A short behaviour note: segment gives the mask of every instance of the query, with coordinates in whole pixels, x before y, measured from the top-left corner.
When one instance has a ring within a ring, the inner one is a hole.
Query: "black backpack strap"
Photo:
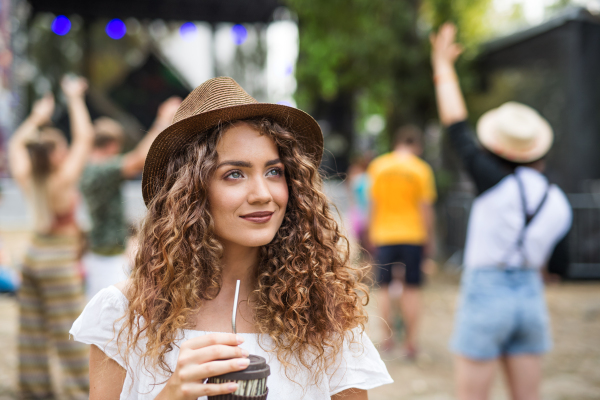
[[[546,189],[542,198],[540,202],[532,214],[527,213],[527,204],[525,194],[524,186],[522,181],[517,173],[514,173],[518,184],[522,205],[523,212],[525,221],[524,230],[526,228],[539,212],[545,203],[547,199],[550,187],[550,183],[548,182]]]
[[[524,253],[524,248],[523,248],[525,236],[528,227],[533,220],[538,214],[544,205],[547,199],[551,184],[548,182],[545,192],[540,202],[532,214],[527,213],[527,203],[525,193],[524,185],[522,181],[517,172],[515,172],[514,175],[518,185],[519,192],[521,199],[522,207],[524,218],[524,225],[519,234],[517,240],[515,244],[516,250],[521,253],[525,262],[526,262],[526,257]],[[512,250],[511,252],[508,254],[512,254]]]
[[[522,254],[525,261],[526,261],[526,257],[524,253],[524,241],[526,232],[528,227],[533,220],[538,214],[547,200],[548,194],[550,187],[550,183],[548,182],[545,192],[540,202],[532,214],[527,213],[527,206],[525,192],[523,183],[517,172],[515,173],[515,177],[517,181],[521,198],[522,205],[523,209],[524,219],[524,225],[522,229],[519,234],[517,242],[517,247],[518,251]]]

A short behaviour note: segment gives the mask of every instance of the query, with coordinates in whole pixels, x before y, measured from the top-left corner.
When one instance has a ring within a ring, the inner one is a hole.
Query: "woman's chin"
[[[221,236],[221,239],[231,243],[246,247],[259,247],[264,246],[272,242],[275,236],[276,232],[255,232],[248,232],[248,234]]]
[[[247,241],[246,242],[246,246],[251,247],[259,247],[267,245],[272,242],[273,238],[276,235],[272,234],[270,235],[266,235],[263,237],[258,237],[252,238]]]

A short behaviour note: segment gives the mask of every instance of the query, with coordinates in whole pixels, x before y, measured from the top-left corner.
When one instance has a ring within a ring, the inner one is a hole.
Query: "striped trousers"
[[[36,235],[27,252],[23,266],[23,282],[18,294],[20,313],[19,348],[19,379],[21,399],[53,399],[55,395],[52,390],[49,365],[49,346],[54,345],[58,356],[62,379],[61,386],[67,399],[79,400],[89,399],[88,346],[71,340],[68,332],[84,305],[84,297],[82,280],[76,269],[76,262],[78,247],[78,238],[68,236]]]

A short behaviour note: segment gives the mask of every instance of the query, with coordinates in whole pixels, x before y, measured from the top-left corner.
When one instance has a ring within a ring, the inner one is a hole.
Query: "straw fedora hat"
[[[317,122],[308,114],[298,109],[278,104],[260,103],[246,92],[230,77],[218,77],[206,81],[191,92],[180,105],[171,124],[156,137],[147,155],[143,171],[142,188],[143,198],[147,206],[164,183],[168,164],[171,156],[178,150],[200,136],[208,133],[210,129],[228,122],[259,117],[263,117],[273,120],[295,134],[307,154],[312,157],[316,164],[320,163],[323,151],[323,135]]]
[[[553,142],[553,132],[549,123],[532,108],[523,104],[515,102],[508,102],[485,113],[479,120],[477,124],[477,135],[480,142],[486,149],[507,160],[518,163],[525,163],[535,161],[543,157],[549,150]]]

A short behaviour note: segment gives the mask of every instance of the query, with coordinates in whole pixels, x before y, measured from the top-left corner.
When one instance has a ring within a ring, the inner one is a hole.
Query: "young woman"
[[[68,399],[85,399],[89,390],[88,377],[88,353],[85,346],[69,340],[68,330],[84,306],[83,287],[76,265],[80,249],[80,232],[75,219],[75,210],[78,203],[77,184],[92,146],[93,129],[84,100],[87,82],[80,78],[64,78],[62,88],[67,100],[71,123],[72,141],[70,148],[61,132],[49,125],[54,109],[54,98],[49,94],[34,104],[31,114],[14,133],[9,144],[9,160],[12,176],[21,187],[32,206],[35,225],[35,233],[23,264],[22,285],[18,293],[20,313],[19,352],[19,370],[20,388],[23,398],[53,398],[47,353],[49,340],[53,339],[60,362],[64,379],[62,386]]]
[[[549,325],[540,271],[564,256],[567,243],[565,238],[571,224],[571,210],[565,195],[557,186],[551,185],[543,174],[545,155],[551,147],[553,135],[550,125],[534,110],[526,105],[510,102],[484,114],[477,123],[477,136],[483,148],[477,146],[466,121],[467,111],[453,64],[462,50],[454,41],[456,32],[454,25],[446,24],[432,38],[432,60],[440,120],[447,128],[450,141],[474,181],[479,194],[473,202],[467,234],[460,304],[451,346],[456,354],[457,385],[459,400],[487,399],[499,360],[506,374],[512,400],[538,400],[541,374],[541,355],[550,349]]]
[[[307,114],[294,108],[257,102],[230,78],[214,78],[197,87],[182,103],[171,125],[156,138],[147,156],[143,178],[143,195],[149,210],[138,237],[139,245],[131,277],[126,283],[103,290],[90,302],[71,330],[75,340],[91,344],[91,399],[194,399],[204,396],[235,392],[236,384],[207,384],[206,378],[247,368],[249,353],[265,357],[270,365],[269,399],[329,399],[343,396],[347,399],[368,399],[366,390],[392,381],[379,355],[363,331],[366,320],[358,272],[349,265],[347,240],[340,232],[323,193],[318,168],[322,153],[322,135],[318,124]],[[241,280],[236,334],[230,334],[235,282]]]

